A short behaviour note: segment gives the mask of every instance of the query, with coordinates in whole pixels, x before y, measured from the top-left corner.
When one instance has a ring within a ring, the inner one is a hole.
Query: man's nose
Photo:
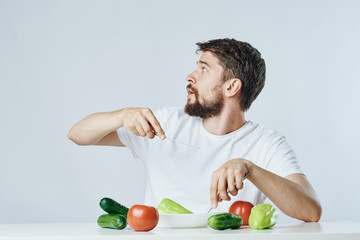
[[[195,72],[190,73],[186,78],[186,82],[187,81],[192,84],[195,84],[196,82],[196,77]]]

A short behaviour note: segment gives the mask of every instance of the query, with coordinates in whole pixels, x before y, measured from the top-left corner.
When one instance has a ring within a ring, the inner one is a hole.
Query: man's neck
[[[224,135],[235,131],[242,127],[245,124],[246,120],[245,122],[244,112],[238,108],[224,107],[224,108],[219,115],[212,117],[203,119],[203,127],[209,132],[215,135]]]

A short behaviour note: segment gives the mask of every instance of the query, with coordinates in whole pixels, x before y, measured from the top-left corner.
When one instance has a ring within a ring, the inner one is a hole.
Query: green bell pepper
[[[192,212],[184,208],[184,207],[177,203],[167,198],[164,198],[158,206],[157,209],[159,213],[168,214],[192,214]]]
[[[254,229],[262,229],[269,228],[273,227],[276,223],[277,221],[278,213],[274,207],[270,204],[269,204],[262,203],[257,205],[251,209],[251,213],[249,219],[249,226]]]

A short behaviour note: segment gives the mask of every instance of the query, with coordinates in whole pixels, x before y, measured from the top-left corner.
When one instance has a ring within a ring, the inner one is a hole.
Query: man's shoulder
[[[191,117],[184,112],[184,110],[179,107],[175,106],[171,106],[171,107],[166,106],[164,107],[159,109],[154,112],[155,116],[160,118],[164,120],[173,120],[177,119],[179,120],[189,119],[193,118]]]
[[[177,106],[165,106],[161,108],[160,107],[157,111],[156,109],[156,112],[161,112],[169,114],[180,113],[183,111]]]
[[[249,121],[248,120],[247,125],[246,132],[242,138],[239,138],[239,143],[241,140],[243,144],[253,150],[258,154],[264,154],[273,153],[279,149],[289,150],[290,148],[287,143],[286,139],[279,131],[274,128],[270,128],[260,124]]]
[[[166,128],[177,128],[181,126],[182,127],[189,125],[194,125],[194,123],[198,120],[197,117],[194,117],[190,116],[184,112],[184,110],[178,107],[164,107],[155,111],[154,110],[154,114],[158,120],[161,125],[162,126]]]
[[[277,139],[278,140],[285,137],[279,132],[279,131],[273,128],[269,128],[263,125],[251,121],[247,121],[249,132],[250,135],[256,136],[265,140],[265,139],[268,140],[274,139],[273,140]]]

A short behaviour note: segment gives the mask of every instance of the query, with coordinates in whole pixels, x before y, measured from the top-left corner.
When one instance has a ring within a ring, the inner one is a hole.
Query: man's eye
[[[206,72],[208,70],[204,67],[202,67],[201,70],[202,72]]]

